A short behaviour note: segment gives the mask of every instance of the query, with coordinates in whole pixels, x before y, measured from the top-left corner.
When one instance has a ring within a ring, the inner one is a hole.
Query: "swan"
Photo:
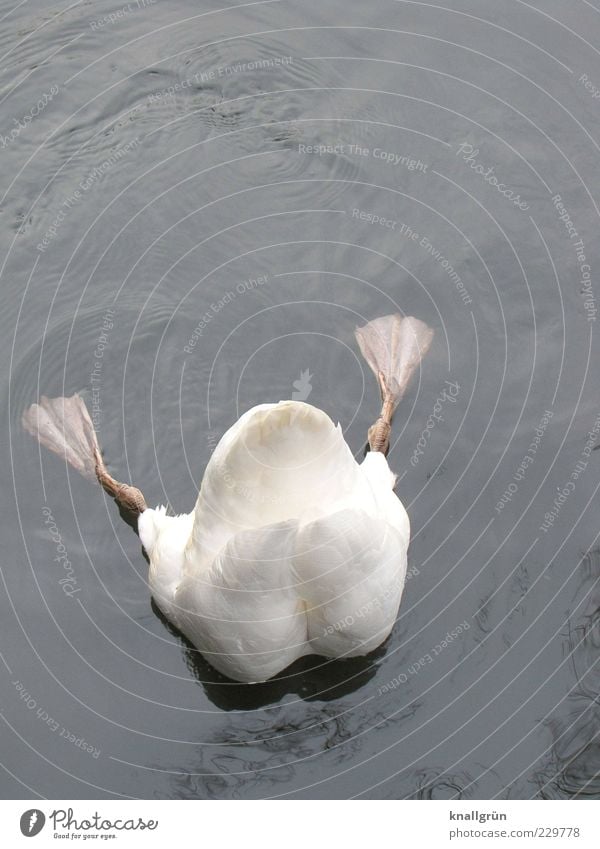
[[[325,412],[305,402],[290,400],[261,404],[245,412],[218,442],[206,468],[193,512],[170,516],[164,506],[149,508],[139,488],[116,481],[107,470],[88,411],[81,397],[42,399],[23,412],[22,423],[26,430],[89,479],[97,479],[126,516],[132,516],[149,561],[149,588],[159,608],[220,673],[238,682],[259,683],[275,676],[303,655],[315,653],[330,658],[347,658],[368,654],[386,640],[396,619],[405,581],[410,530],[408,515],[394,489],[396,479],[387,462],[392,416],[416,368],[432,342],[433,331],[421,320],[396,314],[378,318],[355,330],[358,346],[378,380],[382,402],[381,413],[368,432],[369,450],[360,464],[356,461],[338,425]]]

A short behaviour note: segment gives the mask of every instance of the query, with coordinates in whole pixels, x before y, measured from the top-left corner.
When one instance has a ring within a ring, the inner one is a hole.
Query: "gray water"
[[[219,2],[45,3],[1,4],[0,205],[2,398],[1,783],[4,798],[597,798],[600,794],[598,677],[600,547],[598,541],[599,388],[596,313],[599,295],[600,9],[587,0],[410,2],[406,0]],[[340,422],[358,459],[379,406],[376,382],[359,358],[352,330],[364,321],[396,310],[419,317],[436,329],[433,347],[398,411],[389,459],[412,524],[408,579],[397,623],[387,643],[366,659],[335,663],[312,657],[265,685],[239,686],[219,676],[152,606],[140,543],[107,497],[21,430],[21,411],[39,397],[83,392],[93,412],[109,469],[176,513],[191,510],[205,465],[219,436],[250,406],[300,394]]]

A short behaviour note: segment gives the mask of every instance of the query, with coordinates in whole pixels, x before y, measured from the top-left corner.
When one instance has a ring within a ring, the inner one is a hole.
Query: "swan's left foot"
[[[34,404],[23,413],[22,422],[25,429],[43,445],[64,458],[85,477],[91,480],[97,479],[107,493],[115,499],[120,509],[124,514],[136,517],[147,508],[146,502],[140,490],[136,487],[116,481],[108,472],[102,458],[96,433],[87,409],[81,397],[76,394],[67,398],[62,397],[52,399],[42,396],[39,404]]]

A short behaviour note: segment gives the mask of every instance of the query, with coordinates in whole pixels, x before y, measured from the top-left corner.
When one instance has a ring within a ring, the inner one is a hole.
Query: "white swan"
[[[374,320],[355,332],[362,352],[378,378],[383,402],[381,414],[369,431],[370,450],[361,464],[357,464],[340,430],[323,411],[296,400],[256,406],[247,412],[221,438],[207,466],[193,513],[169,517],[165,507],[148,508],[139,489],[115,481],[106,470],[89,416],[81,397],[43,399],[23,413],[23,426],[46,446],[63,456],[86,477],[97,478],[124,510],[138,515],[138,533],[150,560],[149,582],[152,595],[165,616],[225,675],[240,682],[264,682],[304,655],[314,653],[338,659],[368,654],[387,638],[396,618],[406,575],[409,522],[405,509],[393,491],[395,480],[386,460],[392,415],[413,373],[431,343],[433,332],[420,320],[393,315]]]

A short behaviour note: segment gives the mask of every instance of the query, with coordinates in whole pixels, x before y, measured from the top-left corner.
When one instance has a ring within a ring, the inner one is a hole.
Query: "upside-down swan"
[[[81,397],[42,399],[23,413],[22,425],[44,445],[67,460],[87,478],[97,479],[123,510],[136,517],[139,536],[150,561],[149,582],[152,595],[163,613],[221,673],[240,682],[262,682],[277,674],[301,656],[314,653],[332,658],[347,658],[370,653],[388,637],[396,618],[405,580],[410,521],[400,500],[393,492],[395,477],[386,461],[393,413],[422,357],[431,345],[433,331],[417,318],[395,315],[375,319],[355,331],[360,350],[378,379],[382,400],[381,414],[368,431],[369,451],[361,464],[356,462],[340,430],[324,412],[300,400],[261,404],[247,411],[223,436],[209,460],[193,512],[169,517],[165,507],[149,508],[139,488],[115,481],[106,469],[90,417]]]

